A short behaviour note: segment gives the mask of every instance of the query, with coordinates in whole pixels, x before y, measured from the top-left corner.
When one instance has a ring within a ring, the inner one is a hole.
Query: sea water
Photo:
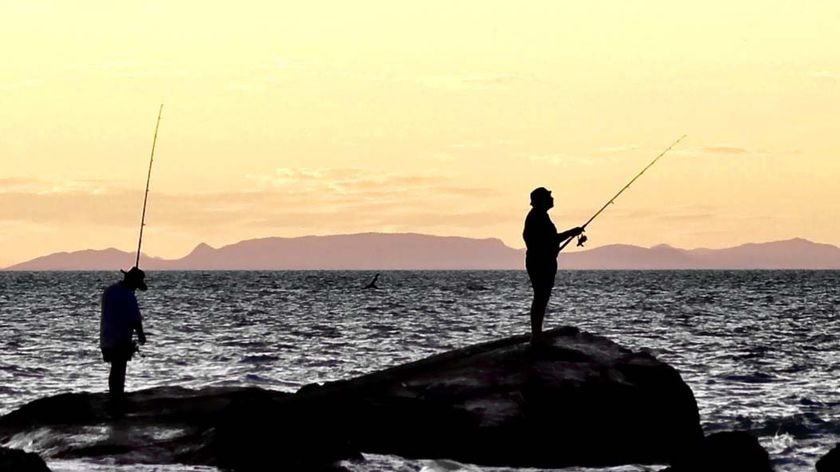
[[[292,392],[304,384],[348,378],[467,345],[529,331],[530,289],[525,271],[383,271],[375,289],[363,289],[375,273],[359,271],[282,271],[274,272],[150,272],[147,277],[150,290],[138,293],[149,341],[129,367],[127,385],[129,391],[168,384],[196,388],[214,385],[254,386]],[[559,273],[547,316],[546,326],[573,325],[633,349],[646,349],[677,369],[696,396],[705,433],[743,429],[757,435],[779,471],[805,471],[840,440],[840,318],[840,271],[570,271]],[[106,390],[108,369],[97,348],[101,289],[121,278],[119,272],[0,272],[0,415],[35,399],[64,392]],[[482,467],[442,460],[408,460],[393,456],[368,455],[365,463],[347,465],[354,471],[499,471],[511,469]],[[180,466],[114,465],[92,462],[47,460],[54,471],[117,470],[124,472],[215,470],[210,468]],[[633,465],[610,470],[637,471],[658,469]]]

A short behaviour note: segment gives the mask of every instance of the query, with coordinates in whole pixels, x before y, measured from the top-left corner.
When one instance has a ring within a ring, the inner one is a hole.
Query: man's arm
[[[558,244],[561,244],[570,238],[575,237],[583,233],[584,229],[581,227],[576,227],[557,234]]]
[[[142,320],[138,320],[135,326],[135,331],[137,332],[138,338],[139,343],[142,345],[146,343],[146,338],[144,333],[142,324]]]
[[[137,332],[138,340],[141,345],[146,343],[146,338],[145,334],[143,330],[142,321],[142,317],[135,297],[133,295],[130,299],[130,315],[134,320],[134,324],[133,329]]]

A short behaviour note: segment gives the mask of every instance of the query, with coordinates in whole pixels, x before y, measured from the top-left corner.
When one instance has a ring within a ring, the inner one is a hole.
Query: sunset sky
[[[192,1],[32,1],[0,1],[0,104],[0,267],[56,251],[114,247],[135,250],[152,135],[159,105],[164,104],[151,187],[143,252],[162,257],[182,257],[201,241],[216,246],[256,237],[365,232],[405,232],[499,238],[512,247],[522,247],[521,232],[530,190],[539,185],[552,188],[557,205],[550,214],[560,230],[583,223],[647,163],[682,134],[689,135],[589,227],[590,247],[614,243],[712,248],[799,237],[840,246],[840,116],[840,1],[816,1],[463,1],[204,2]]]

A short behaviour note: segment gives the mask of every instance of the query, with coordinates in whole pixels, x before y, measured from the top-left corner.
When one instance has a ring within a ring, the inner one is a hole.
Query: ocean
[[[275,272],[151,272],[147,274],[148,292],[137,292],[149,341],[129,367],[127,390],[169,385],[197,388],[214,385],[254,386],[291,392],[308,383],[344,379],[460,347],[529,331],[530,288],[525,271],[383,271],[374,290],[363,290],[375,273],[367,271],[279,271]],[[573,325],[635,350],[646,349],[677,369],[696,396],[705,433],[745,429],[758,436],[778,471],[812,471],[816,460],[840,441],[840,271],[564,271],[559,273],[545,326]],[[119,272],[0,272],[0,415],[35,399],[64,392],[106,391],[108,370],[97,348],[101,289],[121,278]],[[510,471],[439,460],[408,460],[397,457],[369,455],[364,463],[347,465],[358,472]],[[122,472],[172,472],[216,470],[207,467],[126,465],[45,458],[54,471],[115,470]],[[627,465],[611,471],[647,471],[658,467]]]

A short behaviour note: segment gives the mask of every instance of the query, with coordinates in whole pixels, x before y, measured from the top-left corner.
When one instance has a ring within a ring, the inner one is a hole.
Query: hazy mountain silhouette
[[[667,245],[660,245],[648,248],[626,245],[609,245],[586,251],[562,254],[558,261],[559,267],[569,269],[840,269],[840,248],[832,245],[816,243],[800,238],[790,240],[762,243],[751,243],[724,249],[698,249],[688,250],[675,248]]]
[[[216,249],[202,242],[184,258],[172,260],[141,257],[141,267],[150,270],[213,270],[336,269],[496,269],[517,268],[522,265],[523,251],[506,247],[499,239],[477,239],[409,234],[364,233],[360,234],[325,236],[309,236],[294,238],[268,238],[247,240]],[[11,266],[8,270],[82,270],[97,269],[110,270],[130,266],[134,260],[133,254],[111,249],[101,251],[84,251],[54,254]]]
[[[479,239],[409,234],[364,233],[346,235],[251,239],[216,249],[203,243],[183,258],[170,260],[143,256],[140,265],[147,270],[294,270],[320,269],[349,270],[355,269],[372,270],[406,269],[415,270],[450,269],[524,269],[524,250],[510,248],[497,239]],[[610,245],[577,252],[564,252],[559,259],[560,269],[840,269],[840,248],[799,239],[744,245],[723,249],[680,249],[665,245],[646,248],[629,245]],[[114,270],[133,266],[134,254],[112,249],[56,253],[11,266],[6,270]]]
[[[40,257],[8,267],[4,270],[31,270],[35,271],[46,270],[115,270],[121,268],[127,269],[134,265],[136,252],[131,253],[112,248],[101,250],[95,250],[91,249],[71,252],[60,252]],[[151,265],[165,263],[165,259],[150,257],[144,254],[141,258],[143,262],[147,261]]]

